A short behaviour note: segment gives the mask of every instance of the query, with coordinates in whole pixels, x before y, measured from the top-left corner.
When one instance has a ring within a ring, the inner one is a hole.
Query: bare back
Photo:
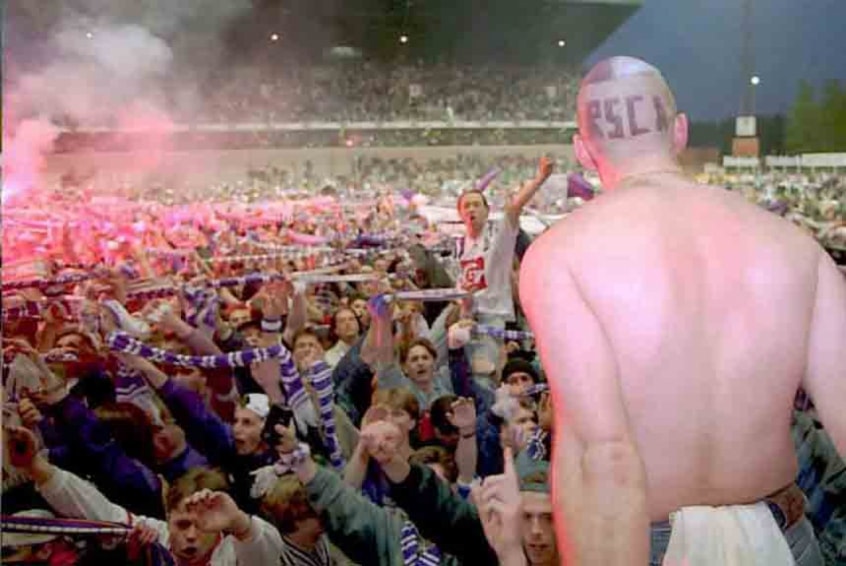
[[[646,469],[650,520],[662,520],[682,506],[731,504],[755,501],[793,481],[797,466],[790,434],[791,406],[805,368],[808,330],[812,316],[819,250],[814,241],[786,222],[722,189],[694,186],[628,187],[604,195],[554,228],[568,233],[567,260],[584,298],[602,326],[616,360],[625,408]]]

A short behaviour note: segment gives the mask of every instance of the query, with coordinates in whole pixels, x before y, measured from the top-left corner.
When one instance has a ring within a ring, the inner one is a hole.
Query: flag
[[[568,198],[577,197],[581,198],[586,201],[591,200],[594,196],[594,191],[592,185],[587,181],[578,173],[573,173],[568,176],[568,189],[567,194]]]

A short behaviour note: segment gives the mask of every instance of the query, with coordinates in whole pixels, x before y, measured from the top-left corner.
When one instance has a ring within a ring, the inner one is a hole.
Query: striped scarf
[[[125,538],[129,536],[132,531],[132,526],[120,523],[81,519],[15,516],[1,515],[0,524],[4,533],[21,533],[34,534],[45,533],[60,536],[114,536]],[[159,543],[155,543],[145,546],[143,563],[149,566],[174,566],[176,562],[172,554]]]
[[[548,434],[543,428],[538,427],[533,433],[529,439],[526,448],[527,453],[531,460],[537,461],[546,460],[548,455],[546,447],[546,442]]]
[[[34,278],[26,280],[14,281],[7,281],[2,283],[2,291],[18,290],[34,288],[42,291],[50,295],[54,288],[63,289],[67,284],[77,283],[92,279],[102,275],[103,273],[93,272],[68,274],[50,278]]]
[[[403,525],[401,532],[401,545],[403,557],[403,562],[405,566],[438,566],[441,561],[441,552],[437,547],[433,546],[425,549],[421,549],[421,538],[417,529],[413,523],[406,521]]]
[[[186,286],[183,291],[188,304],[186,311],[186,322],[192,326],[199,328],[204,327],[208,330],[213,332],[216,327],[216,321],[219,305],[219,299],[217,294],[212,290],[203,288]]]
[[[520,341],[534,338],[533,333],[528,331],[508,330],[492,326],[478,324],[472,329],[472,333],[478,336],[485,335],[504,340]]]
[[[400,301],[442,302],[463,299],[471,294],[466,291],[454,288],[441,288],[437,289],[426,289],[410,291],[402,291],[380,296],[387,302]]]
[[[302,550],[291,542],[284,535],[282,538],[283,544],[280,550],[280,566],[331,566],[333,563],[329,549],[329,545],[325,534],[319,540],[315,549],[309,552]]]
[[[111,350],[139,356],[155,363],[165,364],[183,367],[195,367],[203,369],[231,368],[236,367],[247,367],[252,364],[283,356],[290,360],[290,353],[281,345],[275,345],[268,348],[249,349],[225,354],[200,356],[175,354],[165,350],[147,345],[122,331],[113,331],[106,337],[106,343]]]
[[[314,388],[318,396],[319,412],[324,431],[326,448],[328,449],[330,461],[335,469],[342,470],[345,464],[338,439],[334,415],[333,398],[332,369],[325,361],[318,361],[308,370],[306,377]]]
[[[271,253],[267,254],[235,255],[214,257],[204,260],[208,263],[227,263],[253,261],[258,261],[273,260],[288,257],[289,254],[285,253]]]
[[[148,385],[142,374],[138,371],[126,366],[123,362],[119,362],[114,381],[116,400],[119,402],[127,402],[135,405],[143,410],[148,414],[152,416],[154,423],[162,423],[161,412],[155,401],[156,395]]]
[[[43,319],[45,314],[53,305],[57,304],[61,305],[72,321],[78,319],[78,309],[80,302],[68,297],[53,297],[40,301],[28,301],[21,306],[2,310],[2,321],[13,321],[25,319]]]
[[[287,277],[282,274],[272,274],[252,273],[244,276],[236,277],[229,277],[213,280],[209,282],[210,286],[214,288],[244,286],[250,284],[264,284],[275,281],[283,280]]]
[[[128,535],[133,528],[128,524],[80,519],[60,518],[17,516],[1,515],[0,520],[4,532],[25,533],[31,534],[42,533],[61,535]]]
[[[111,350],[139,356],[155,363],[186,367],[194,367],[208,369],[242,367],[276,358],[280,359],[280,377],[289,405],[295,409],[310,400],[290,352],[281,343],[267,348],[251,349],[224,354],[201,356],[181,355],[147,345],[121,331],[113,331],[106,339],[108,346]],[[331,369],[322,362],[310,370],[310,380],[318,394],[321,418],[325,436],[325,441],[333,466],[340,470],[344,464],[337,436],[332,404],[333,395],[331,375]]]

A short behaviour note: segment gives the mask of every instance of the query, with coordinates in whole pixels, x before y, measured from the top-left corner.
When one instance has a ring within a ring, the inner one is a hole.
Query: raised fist
[[[544,155],[539,161],[537,177],[539,180],[544,181],[548,179],[553,172],[554,168],[554,161],[548,156]]]
[[[366,426],[362,429],[360,442],[363,442],[369,456],[381,465],[388,463],[398,457],[400,445],[403,435],[397,426],[387,421],[377,421]]]
[[[466,398],[460,398],[451,404],[451,410],[446,414],[448,421],[464,435],[475,430],[476,424],[476,410],[473,400]]]
[[[195,514],[198,529],[211,533],[240,531],[239,527],[243,520],[244,513],[240,510],[235,502],[228,494],[218,491],[204,489],[188,497],[185,503],[187,510]]]

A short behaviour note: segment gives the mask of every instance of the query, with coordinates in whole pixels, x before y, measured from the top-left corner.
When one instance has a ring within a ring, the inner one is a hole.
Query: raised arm
[[[521,303],[534,332],[541,360],[548,376],[556,409],[554,464],[556,534],[567,564],[641,564],[647,562],[649,547],[645,471],[630,428],[620,386],[616,360],[603,328],[585,299],[568,267],[568,259],[560,233],[553,231],[536,242],[524,258],[520,284]]]
[[[288,344],[292,344],[293,338],[296,333],[305,326],[308,320],[308,301],[306,295],[306,288],[304,283],[300,281],[293,283],[293,292],[291,309],[285,325],[283,336],[283,340]]]
[[[846,367],[843,363],[843,350],[846,343],[846,279],[828,255],[821,252],[819,264],[815,306],[809,334],[808,349],[808,356],[804,386],[811,397],[822,421],[841,457],[846,459],[846,412],[842,411],[846,403]]]
[[[224,353],[211,338],[179,317],[170,308],[166,308],[161,311],[159,319],[159,326],[170,331],[196,355],[218,355]],[[233,375],[233,370],[229,368],[215,368],[202,370],[214,395],[211,404],[216,413],[226,422],[234,421],[234,413],[238,400],[238,394]]]
[[[525,205],[530,201],[552,173],[554,165],[552,160],[545,156],[540,159],[538,172],[535,178],[522,185],[518,191],[505,205],[505,212],[512,225],[516,225],[519,221],[519,217]]]
[[[475,405],[472,399],[466,398],[460,398],[452,403],[451,409],[447,414],[447,418],[452,426],[458,430],[460,436],[455,453],[455,461],[459,472],[458,481],[466,485],[471,483],[476,476],[478,453],[476,438],[476,427],[477,421]]]
[[[12,427],[3,430],[4,442],[8,447],[11,465],[25,471],[32,479],[38,492],[51,507],[62,516],[128,524],[133,524],[137,518],[156,530],[161,544],[167,545],[167,523],[158,520],[142,517],[134,517],[124,508],[111,502],[92,484],[74,475],[51,464],[48,460],[38,453],[37,441],[33,433],[21,427]]]
[[[176,383],[149,361],[140,357],[128,354],[117,354],[115,355],[129,367],[142,373],[147,381],[156,391],[185,432],[188,442],[218,466],[228,461],[234,456],[234,439],[231,428],[224,423],[215,413],[208,408],[200,396]]]

